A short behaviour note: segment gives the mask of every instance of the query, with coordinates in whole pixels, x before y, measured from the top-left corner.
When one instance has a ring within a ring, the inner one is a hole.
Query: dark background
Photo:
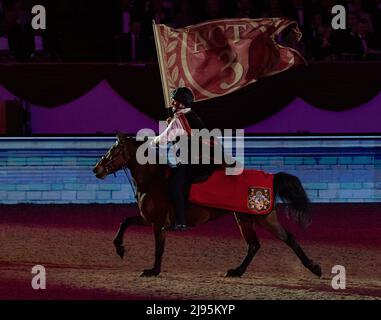
[[[374,60],[380,58],[381,42],[381,1],[376,0],[216,0],[41,0],[0,0],[0,35],[8,37],[10,49],[9,56],[0,58],[0,62],[13,61],[67,61],[72,62],[91,61],[106,62],[129,61],[156,61],[152,30],[152,20],[177,28],[213,19],[246,17],[250,18],[273,17],[287,17],[298,22],[303,34],[303,41],[296,47],[310,60]],[[36,32],[30,28],[31,9],[34,4],[43,4],[47,11],[47,29],[42,32]],[[348,30],[334,31],[331,27],[331,8],[336,4],[343,4],[347,9]],[[33,37],[39,33],[43,36],[44,46],[44,53],[35,54]],[[128,16],[128,20],[123,20],[123,15]]]

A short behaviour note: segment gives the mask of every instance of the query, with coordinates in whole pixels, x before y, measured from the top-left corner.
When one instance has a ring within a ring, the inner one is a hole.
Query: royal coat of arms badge
[[[271,203],[271,199],[270,190],[271,189],[265,188],[250,187],[248,190],[248,208],[253,211],[260,212],[268,210]]]

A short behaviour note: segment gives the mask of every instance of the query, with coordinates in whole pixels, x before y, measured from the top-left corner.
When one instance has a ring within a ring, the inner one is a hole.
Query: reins
[[[131,176],[127,167],[123,167],[122,169],[123,169],[130,184],[134,194],[135,199],[138,204],[138,200],[137,189],[133,181],[132,180]]]

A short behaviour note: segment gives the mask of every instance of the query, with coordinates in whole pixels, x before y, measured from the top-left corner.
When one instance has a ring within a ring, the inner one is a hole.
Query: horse
[[[159,276],[161,270],[162,258],[164,251],[166,234],[164,226],[174,223],[174,211],[168,195],[167,186],[167,166],[158,164],[139,164],[136,158],[136,152],[141,142],[122,133],[117,133],[117,141],[96,164],[93,169],[95,176],[100,179],[105,179],[107,175],[114,174],[121,169],[130,170],[132,182],[136,191],[135,195],[139,211],[138,215],[126,218],[122,221],[113,241],[117,255],[123,259],[125,252],[123,241],[124,233],[129,226],[152,226],[155,240],[155,256],[153,268],[144,270],[140,276],[145,277]],[[292,234],[278,222],[276,205],[268,215],[258,215],[239,212],[234,212],[236,222],[243,238],[246,242],[248,247],[246,255],[238,267],[230,269],[226,272],[225,277],[239,277],[243,275],[261,246],[254,228],[256,224],[264,228],[291,248],[305,267],[318,277],[322,275],[321,267],[307,256]],[[278,196],[283,202],[287,203],[289,213],[295,222],[305,229],[312,221],[309,213],[309,200],[299,179],[295,176],[282,172],[274,174],[274,197]],[[186,217],[188,226],[193,227],[233,212],[221,209],[202,206],[190,203],[187,207]]]

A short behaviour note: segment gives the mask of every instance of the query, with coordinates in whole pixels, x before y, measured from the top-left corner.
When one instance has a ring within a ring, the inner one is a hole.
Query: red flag
[[[230,19],[214,20],[180,29],[174,29],[162,24],[153,24],[164,93],[167,107],[169,106],[169,94],[172,89],[184,86],[189,88],[193,91],[196,101],[204,100],[224,95],[230,93],[256,81],[261,77],[277,74],[305,61],[299,52],[291,48],[283,46],[276,42],[276,37],[289,26],[299,42],[301,35],[296,22],[283,18],[267,18],[265,19]]]

